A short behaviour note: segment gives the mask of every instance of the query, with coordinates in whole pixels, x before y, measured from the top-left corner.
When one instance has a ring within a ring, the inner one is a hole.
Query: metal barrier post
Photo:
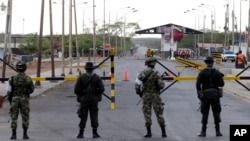
[[[110,107],[113,111],[115,108],[115,82],[114,67],[115,63],[114,62],[114,48],[111,48],[110,50],[110,54],[111,62],[110,60],[111,72],[111,103]]]

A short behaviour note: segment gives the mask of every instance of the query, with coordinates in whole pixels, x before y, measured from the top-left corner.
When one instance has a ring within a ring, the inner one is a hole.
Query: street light
[[[0,5],[1,9],[1,11],[5,11],[7,7],[2,1],[1,7]]]
[[[84,35],[84,31],[85,19],[85,10],[89,8],[92,8],[94,6],[87,6],[89,7],[85,7],[83,10],[83,33]],[[95,5],[94,7],[96,7]]]
[[[196,14],[193,13],[191,13],[192,11],[189,10],[184,11],[184,13],[187,13],[193,15],[195,17],[195,29],[197,28],[196,23],[197,20],[196,20]],[[194,49],[196,48],[196,43],[197,41],[196,41],[196,33],[194,38]],[[197,56],[198,56],[198,53],[197,53]],[[198,52],[198,51],[197,51]]]
[[[192,8],[194,9],[191,10],[195,10],[201,12],[202,12],[203,16],[203,30],[205,33],[205,22],[206,16],[204,12],[204,11],[197,9]],[[204,48],[204,34],[203,32],[202,38],[203,42],[202,40],[202,48]],[[199,57],[200,55],[200,50],[199,52]],[[199,48],[198,47],[198,49],[199,49]]]
[[[128,7],[124,7],[117,10],[116,13],[116,24],[118,21],[118,12],[123,9],[127,9],[131,7],[129,5]],[[115,51],[115,55],[117,55],[117,49],[118,51],[117,44],[117,37],[118,39],[117,30],[117,26],[116,28],[116,40],[115,38],[116,41],[115,42],[116,46],[115,44],[116,48]]]
[[[136,12],[139,10],[132,10],[134,11],[129,11],[124,14],[124,54],[125,52],[124,56],[126,53],[126,16],[127,14]]]
[[[239,41],[239,50],[241,50],[241,42],[242,38],[241,37],[242,37],[241,32],[241,23],[242,19],[241,21],[242,17],[242,0],[240,0],[240,35],[239,39],[240,37]],[[245,1],[247,0],[243,0]]]
[[[206,4],[201,3],[201,6],[208,7],[208,8],[212,8],[214,11],[213,10],[214,18],[213,22],[214,26],[214,30],[216,31],[216,10],[214,6]],[[214,39],[214,43],[216,43],[216,32],[213,36],[214,36],[213,39],[214,37],[213,41]]]
[[[209,55],[208,53],[209,57],[211,54],[211,46],[212,44],[213,47],[213,23],[214,25],[213,13],[214,13],[212,9],[213,8],[207,7],[203,4],[202,4],[198,7],[202,7],[205,8],[210,9],[211,13],[211,43],[210,47],[209,45],[209,53],[208,51]]]

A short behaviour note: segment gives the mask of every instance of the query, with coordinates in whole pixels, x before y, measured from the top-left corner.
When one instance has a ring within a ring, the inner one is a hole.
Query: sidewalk
[[[46,92],[47,91],[54,88],[59,85],[63,83],[65,81],[40,81],[41,86],[36,86],[34,92],[29,96],[34,97],[35,97]],[[72,70],[72,74],[68,74],[69,72],[69,68],[65,68],[65,75],[68,76],[77,76],[78,74],[77,69],[73,67]],[[3,83],[0,83],[0,89],[2,90],[2,94],[1,92],[0,95],[4,96],[5,94],[6,96],[6,90],[5,90],[7,83],[7,82]],[[60,68],[56,68],[55,71],[55,77],[61,77],[62,69]],[[39,75],[42,77],[51,77],[51,71],[45,71],[47,72],[43,72]],[[36,75],[29,75],[32,77],[36,77]],[[35,85],[35,82],[34,83]]]
[[[249,91],[238,83],[236,81],[232,80],[233,81],[225,81],[225,85],[224,90],[234,95],[236,95],[245,99],[250,100],[250,91]],[[239,80],[239,82],[240,82],[246,86],[246,87],[250,89],[250,81],[248,80]],[[238,73],[242,71],[241,69],[232,69],[231,71],[231,75],[229,76],[234,76],[238,74]],[[250,71],[246,70],[248,71],[243,72],[240,76],[250,76]]]

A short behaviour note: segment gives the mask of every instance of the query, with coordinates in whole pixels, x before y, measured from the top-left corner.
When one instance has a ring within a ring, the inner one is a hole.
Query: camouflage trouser
[[[151,115],[151,113],[152,105],[155,112],[157,119],[159,125],[161,126],[165,126],[165,122],[163,114],[164,108],[164,103],[163,103],[161,98],[159,94],[143,94],[142,101],[143,99],[143,105],[142,109],[144,114],[145,122],[145,126],[151,126],[152,124]]]
[[[80,129],[84,129],[85,128],[88,116],[88,113],[90,113],[91,127],[95,129],[99,126],[98,117],[98,102],[94,101],[81,101],[80,108],[79,106],[78,112],[77,112],[80,119],[79,127]]]
[[[22,127],[24,128],[28,128],[29,126],[29,111],[30,113],[29,104],[29,99],[24,97],[13,97],[11,103],[10,111],[11,121],[11,127],[12,129],[16,129],[17,127],[17,123],[19,112],[20,111],[22,118]]]
[[[205,126],[207,124],[208,120],[210,105],[211,105],[212,110],[214,118],[214,122],[215,124],[219,124],[221,122],[221,118],[220,116],[221,110],[220,99],[218,98],[214,99],[202,99],[201,102],[201,107],[202,119],[201,123]]]

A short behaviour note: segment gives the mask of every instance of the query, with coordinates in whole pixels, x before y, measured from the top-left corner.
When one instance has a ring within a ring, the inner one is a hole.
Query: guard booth
[[[167,58],[172,59],[174,59],[174,52],[176,52],[178,50],[177,45],[178,42],[180,42],[184,34],[203,34],[203,32],[193,29],[179,25],[174,24],[170,23],[171,24],[167,24],[150,28],[141,30],[134,32],[137,34],[161,34],[161,50],[160,48],[162,58],[167,59]],[[194,46],[196,44],[195,42]]]

